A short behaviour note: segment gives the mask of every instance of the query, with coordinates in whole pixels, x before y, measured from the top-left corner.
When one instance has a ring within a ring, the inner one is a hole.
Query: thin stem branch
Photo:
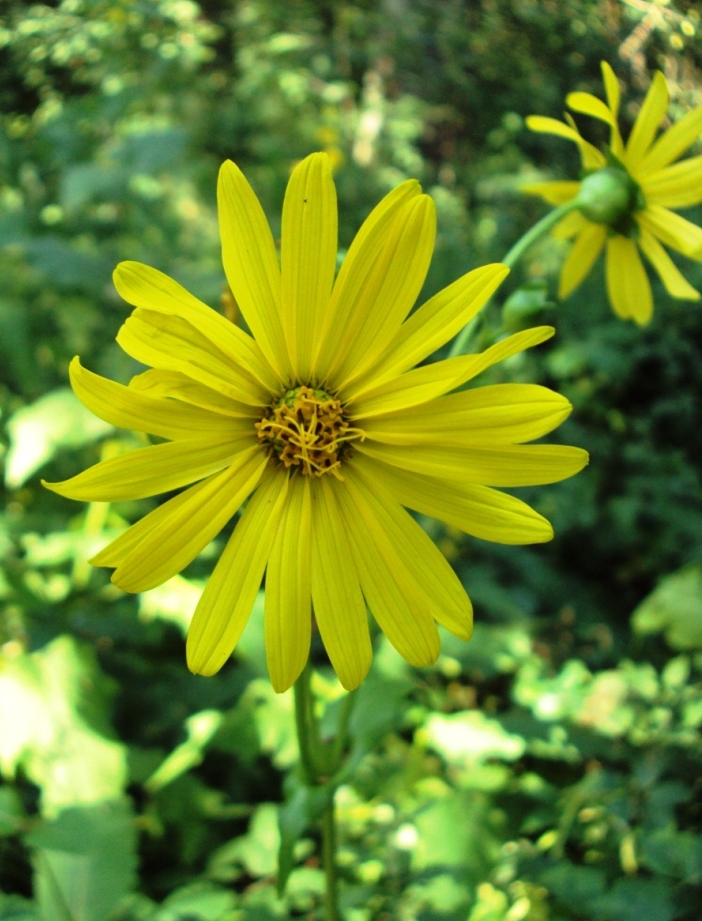
[[[307,783],[313,786],[317,781],[315,750],[316,738],[316,729],[310,683],[311,677],[311,666],[308,662],[294,686],[295,718],[301,766]]]
[[[339,921],[340,915],[338,905],[338,884],[336,868],[336,834],[333,798],[321,819],[322,841],[322,854],[325,879],[325,921]]]

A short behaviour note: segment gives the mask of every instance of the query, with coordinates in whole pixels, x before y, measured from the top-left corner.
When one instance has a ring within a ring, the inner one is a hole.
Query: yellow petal
[[[542,386],[529,384],[499,384],[480,387],[436,399],[407,411],[396,412],[368,419],[362,425],[367,437],[390,444],[408,445],[438,443],[445,446],[458,447],[462,446],[523,443],[541,437],[554,429],[566,419],[572,410],[572,406],[566,398]]]
[[[495,542],[514,545],[545,542],[553,538],[553,529],[548,521],[519,499],[485,486],[476,486],[447,481],[404,470],[365,458],[361,458],[367,465],[368,476],[405,506],[418,512],[440,520],[478,538]]]
[[[435,662],[440,651],[440,641],[438,631],[428,603],[408,568],[412,563],[412,555],[406,561],[379,521],[375,511],[372,494],[366,493],[350,474],[343,482],[333,484],[338,506],[341,511],[362,590],[372,614],[380,627],[397,651],[411,664],[417,667],[428,666]]]
[[[609,300],[616,314],[624,319],[633,319],[642,326],[651,319],[653,307],[651,288],[634,241],[619,235],[608,238],[606,254],[606,281]]]
[[[263,388],[261,384],[233,367],[226,357],[191,325],[179,318],[137,308],[118,331],[117,341],[127,354],[139,361],[161,370],[179,371],[204,385],[221,392],[232,399],[254,406],[261,406],[270,400],[270,393]]]
[[[134,376],[129,383],[129,390],[134,391],[158,398],[169,398],[234,418],[258,418],[260,414],[252,407],[225,396],[209,387],[199,384],[181,372],[151,369]]]
[[[491,264],[468,273],[438,293],[412,314],[400,328],[386,352],[370,370],[368,374],[346,389],[345,394],[352,398],[384,383],[417,364],[452,338],[475,316],[497,289],[509,272],[508,268],[500,264]]]
[[[552,118],[543,116],[529,116],[526,120],[527,127],[534,132],[552,134],[572,141],[577,144],[580,150],[583,166],[587,169],[596,169],[606,164],[605,158],[595,147],[583,139],[575,127]]]
[[[292,380],[292,370],[280,318],[281,278],[275,244],[264,212],[253,190],[241,171],[232,161],[225,161],[220,170],[217,195],[223,264],[228,283],[247,323],[266,358],[286,383]]]
[[[465,640],[470,639],[473,624],[471,603],[458,577],[436,546],[416,521],[399,505],[397,500],[375,476],[376,465],[367,458],[356,457],[347,466],[349,482],[361,489],[378,523],[411,574],[417,590],[423,595],[434,619],[456,635]]]
[[[405,470],[460,483],[502,487],[539,485],[556,482],[569,477],[580,471],[588,462],[588,453],[580,448],[558,445],[501,445],[497,447],[473,447],[455,448],[439,446],[415,445],[410,452],[406,447],[367,441],[354,443],[359,452]]]
[[[619,82],[611,66],[605,61],[601,61],[601,67],[602,75],[607,99],[607,103],[615,121],[618,117],[621,95],[621,91]]]
[[[642,211],[637,213],[636,218],[638,224],[648,230],[664,244],[697,261],[702,261],[702,229],[679,215],[659,205],[653,204]]]
[[[565,122],[575,133],[578,139],[576,142],[579,146],[582,166],[584,171],[590,171],[598,169],[606,164],[606,157],[596,148],[584,140],[580,134],[574,119],[570,113],[564,113]]]
[[[337,246],[337,213],[336,194],[329,157],[324,153],[316,153],[307,157],[294,169],[287,187],[282,213],[281,276],[282,319],[294,369],[299,380],[310,380],[313,369],[313,360],[319,345],[318,340],[329,304],[336,264]]]
[[[579,211],[573,211],[567,215],[553,229],[552,234],[556,239],[567,240],[578,234],[589,223]]]
[[[188,632],[186,648],[187,664],[192,672],[208,676],[219,671],[231,654],[246,625],[259,589],[283,512],[287,495],[288,479],[285,474],[269,468],[249,502],[211,576],[196,609]]]
[[[637,172],[637,177],[640,181],[671,163],[687,150],[698,138],[702,132],[702,105],[687,113],[682,119],[664,132],[656,141],[646,154]]]
[[[279,379],[266,359],[256,341],[224,317],[200,301],[167,275],[153,268],[140,263],[128,261],[120,263],[113,274],[114,283],[120,295],[129,303],[137,307],[181,318],[195,328],[224,354],[234,366],[244,371],[268,389],[276,389],[281,384]]]
[[[538,196],[550,204],[559,205],[571,200],[577,195],[580,188],[580,183],[576,181],[549,181],[545,182],[530,183],[520,186],[520,191],[526,194]]]
[[[667,85],[665,78],[661,72],[657,71],[654,76],[651,84],[635,122],[626,145],[624,161],[626,166],[635,173],[641,165],[647,152],[664,117],[669,103],[669,97]]]
[[[311,482],[312,511],[311,570],[312,597],[316,620],[329,658],[342,685],[350,691],[360,684],[370,668],[372,652],[366,611],[356,569],[352,562],[348,536],[345,532],[341,516],[327,476]]]
[[[693,206],[702,202],[702,156],[697,156],[649,174],[642,184],[642,189],[646,201],[649,205],[656,204],[669,208],[680,208]]]
[[[558,297],[563,299],[569,296],[581,283],[589,273],[604,246],[607,234],[607,227],[602,224],[588,223],[580,232],[561,270]]]
[[[675,265],[668,254],[655,237],[649,231],[642,227],[640,233],[638,244],[663,282],[668,292],[672,297],[696,301],[700,299],[700,294],[686,280]]]
[[[254,436],[238,437],[212,443],[199,438],[191,440],[165,443],[144,448],[100,462],[68,480],[57,483],[42,482],[46,487],[62,496],[82,501],[118,501],[144,498],[179,488],[218,471],[229,465],[236,454],[255,443]]]
[[[221,530],[255,488],[268,462],[258,447],[252,447],[238,455],[227,469],[208,480],[205,486],[156,524],[119,564],[112,576],[112,582],[124,591],[136,593],[152,589],[178,573],[188,565]]]
[[[214,439],[241,428],[241,424],[215,413],[171,400],[155,398],[139,392],[88,371],[81,366],[76,356],[69,366],[71,384],[77,397],[94,414],[117,427],[152,434],[171,440],[197,437],[199,433]]]
[[[570,92],[566,98],[566,104],[574,111],[588,115],[602,121],[611,126],[616,124],[616,119],[610,109],[603,101],[591,94],[586,92]]]
[[[311,510],[309,477],[293,476],[290,481],[288,498],[270,554],[266,575],[265,609],[264,620],[266,655],[271,682],[276,692],[284,692],[297,680],[308,659],[311,635],[311,591],[310,570]]]
[[[417,180],[408,180],[398,186],[381,200],[364,222],[354,239],[343,262],[334,286],[320,339],[320,345],[315,364],[320,381],[325,379],[331,363],[337,356],[341,337],[350,312],[367,284],[368,276],[372,273],[385,240],[400,212],[409,201],[419,196],[421,190]]]
[[[394,338],[403,321],[412,307],[424,283],[433,251],[436,232],[436,216],[435,205],[429,196],[421,195],[409,202],[399,213],[379,251],[373,270],[368,276],[349,312],[340,340],[338,354],[329,365],[328,380],[333,387],[341,388],[351,380],[358,378],[382,353]]]

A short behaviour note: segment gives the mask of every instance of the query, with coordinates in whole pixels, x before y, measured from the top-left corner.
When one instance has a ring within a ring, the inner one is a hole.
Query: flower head
[[[617,123],[620,100],[620,86],[609,64],[601,62],[607,103],[584,91],[569,94],[566,101],[571,110],[599,119],[610,126],[610,142],[604,154],[583,139],[569,115],[566,123],[540,116],[530,116],[526,123],[531,130],[565,137],[579,145],[584,176],[580,182],[559,181],[529,184],[523,190],[558,205],[577,199],[578,209],[567,215],[553,232],[564,239],[576,238],[560,275],[559,297],[565,298],[577,288],[589,272],[602,250],[606,248],[606,281],[609,300],[617,315],[643,325],[649,322],[653,308],[651,288],[638,250],[642,251],[672,297],[697,301],[701,295],[686,281],[661,244],[702,262],[702,230],[669,209],[688,207],[702,202],[702,157],[698,156],[678,163],[673,162],[690,147],[702,132],[702,106],[693,110],[656,139],[657,130],[665,116],[669,99],[665,77],[657,71],[625,145]]]
[[[471,602],[447,561],[405,507],[436,517],[481,538],[515,544],[549,540],[551,525],[525,503],[494,488],[554,482],[578,472],[588,460],[585,451],[567,446],[524,445],[557,427],[572,408],[566,399],[538,385],[504,384],[453,392],[492,364],[551,337],[552,327],[530,329],[498,342],[483,353],[440,361],[410,370],[456,334],[480,309],[508,273],[503,265],[491,265],[469,272],[408,316],[426,276],[436,236],[434,204],[414,180],[406,181],[383,199],[361,227],[335,280],[337,225],[335,190],[327,155],[314,153],[293,170],[284,201],[280,261],[262,208],[239,168],[227,161],[219,174],[219,211],[224,265],[229,285],[253,336],[248,335],[159,271],[134,262],[120,263],[113,278],[120,294],[135,307],[116,338],[128,355],[151,367],[124,386],[90,373],[75,358],[70,367],[74,391],[89,409],[113,424],[168,440],[101,463],[64,482],[46,485],[63,496],[89,501],[137,499],[188,487],[137,522],[95,557],[92,564],[114,567],[113,583],[128,592],[152,589],[187,566],[247,502],[202,596],[188,633],[187,658],[192,671],[209,676],[221,668],[241,636],[265,573],[265,640],[271,680],[279,692],[295,682],[309,656],[312,611],[331,661],[344,687],[357,687],[370,666],[371,648],[366,605],[397,650],[413,665],[430,665],[440,652],[436,621],[466,640],[473,629]]]

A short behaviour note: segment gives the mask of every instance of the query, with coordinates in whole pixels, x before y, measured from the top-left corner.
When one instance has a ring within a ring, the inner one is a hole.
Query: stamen
[[[345,417],[341,402],[323,391],[303,385],[285,393],[275,405],[271,407],[270,415],[256,424],[259,439],[268,448],[270,456],[276,458],[287,470],[294,467],[303,475],[319,477],[329,472],[338,479],[343,479],[340,469],[342,460],[350,452],[350,441],[366,438],[364,432],[351,426]]]

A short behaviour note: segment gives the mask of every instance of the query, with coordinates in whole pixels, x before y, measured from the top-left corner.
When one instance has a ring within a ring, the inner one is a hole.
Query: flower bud
[[[612,225],[634,210],[637,202],[637,186],[623,169],[607,167],[589,174],[581,183],[577,198],[579,209],[588,220],[597,223]]]

